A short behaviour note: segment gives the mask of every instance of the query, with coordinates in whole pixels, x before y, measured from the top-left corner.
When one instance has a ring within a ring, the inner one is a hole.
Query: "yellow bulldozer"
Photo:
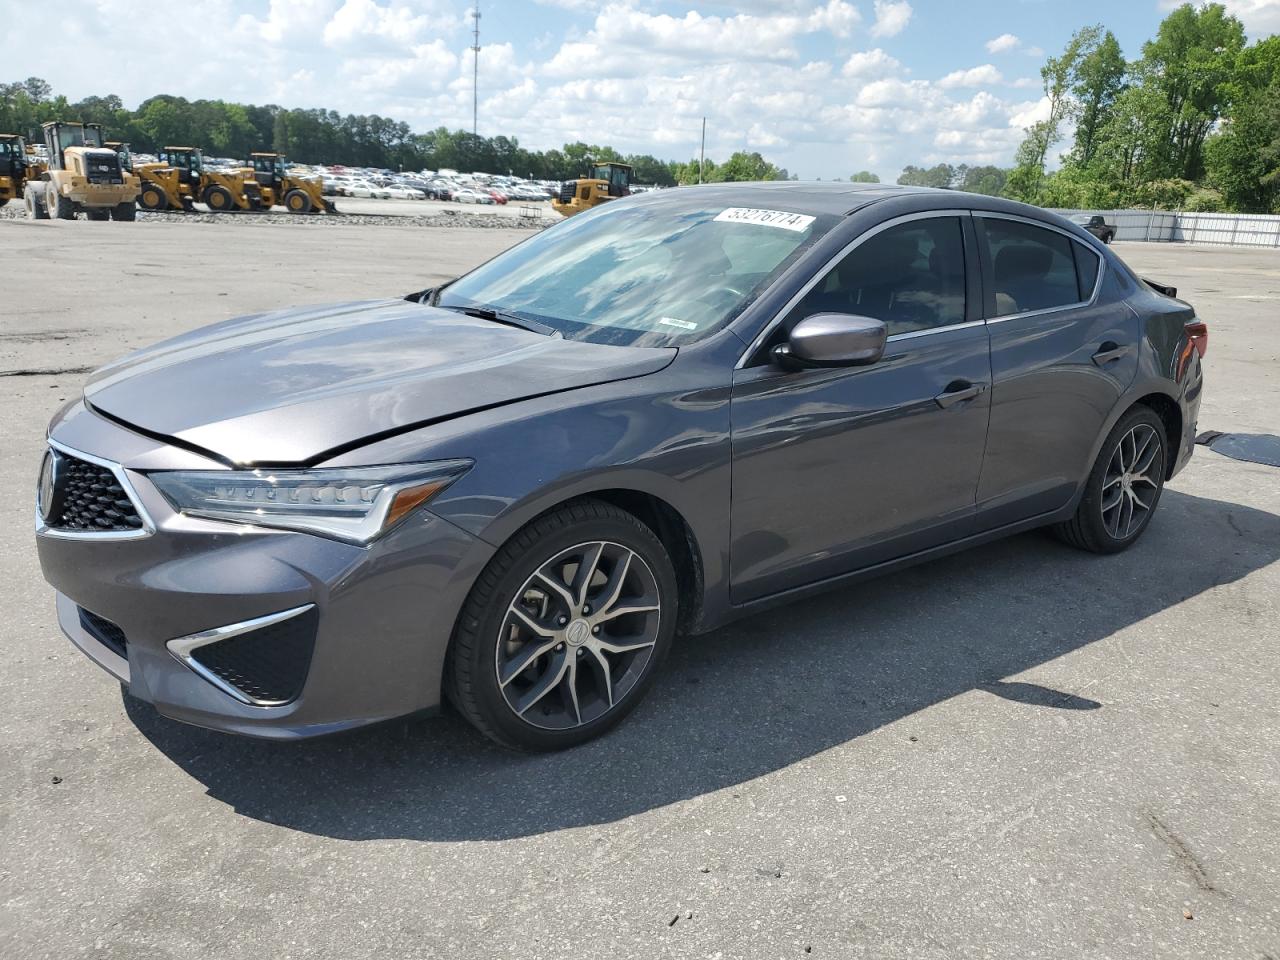
[[[211,212],[249,211],[261,208],[260,193],[256,181],[246,178],[242,170],[217,170],[205,168],[201,149],[187,146],[167,146],[157,154],[157,162],[134,165],[142,183],[138,204],[145,210],[177,210],[192,211],[195,200],[203,202]]]
[[[613,199],[630,195],[630,185],[634,171],[632,166],[623,163],[607,162],[592,165],[588,175],[575,181],[568,181],[563,184],[558,197],[552,199],[552,207],[562,215],[568,217]]]
[[[322,184],[318,179],[301,177],[290,174],[285,155],[271,152],[253,152],[249,158],[245,173],[254,179],[261,191],[261,208],[266,209],[279,205],[292,213],[303,214],[315,212],[338,213],[336,206],[322,194]]]
[[[140,189],[138,178],[123,168],[119,154],[103,146],[100,128],[88,127],[82,123],[53,121],[42,124],[47,152],[47,165],[28,165],[23,195],[29,218],[74,220],[81,211],[91,220],[133,221],[136,217],[135,201]]]
[[[0,207],[23,195],[23,187],[28,175],[27,153],[24,138],[16,134],[0,134]]]

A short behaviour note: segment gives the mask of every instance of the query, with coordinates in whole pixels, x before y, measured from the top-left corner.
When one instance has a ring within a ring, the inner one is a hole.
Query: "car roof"
[[[693,191],[713,203],[756,208],[768,208],[770,204],[785,203],[789,209],[809,214],[824,214],[845,215],[861,207],[887,197],[932,191],[922,188],[883,184],[841,183],[835,182],[763,181],[723,183],[684,186],[674,190],[651,191],[641,195],[659,203],[666,199],[674,200],[676,194],[686,201]]]
[[[677,197],[687,201],[692,191],[714,203],[768,209],[770,204],[785,204],[787,209],[806,214],[845,216],[879,201],[911,197],[933,197],[939,208],[953,207],[1002,212],[1045,219],[1060,220],[1041,209],[1007,199],[952,190],[891,184],[788,181],[764,181],[709,184],[646,192],[638,197],[660,204],[664,199],[675,202]]]

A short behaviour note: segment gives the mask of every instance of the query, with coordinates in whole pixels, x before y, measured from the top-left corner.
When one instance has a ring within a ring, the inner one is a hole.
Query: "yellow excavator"
[[[27,154],[24,138],[16,134],[0,134],[0,207],[23,195],[23,187],[28,175]]]
[[[140,189],[138,178],[123,168],[119,154],[103,146],[100,128],[88,127],[82,123],[52,121],[42,124],[47,152],[47,165],[29,166],[24,189],[24,198],[29,218],[74,220],[81,211],[91,220],[133,221],[136,217],[135,201]]]
[[[568,217],[613,199],[630,195],[630,186],[634,171],[632,166],[623,163],[607,162],[592,165],[588,175],[575,181],[568,181],[563,184],[559,195],[552,199],[552,207],[563,216]]]
[[[167,146],[158,153],[156,162],[134,165],[143,183],[138,203],[145,210],[177,210],[192,211],[195,200],[203,201],[211,212],[250,211],[260,208],[260,193],[256,181],[245,177],[241,170],[213,170],[205,168],[201,149],[187,146]]]
[[[279,205],[284,206],[290,213],[303,214],[315,212],[338,213],[336,206],[323,195],[322,184],[318,179],[301,177],[290,174],[285,155],[271,152],[255,152],[250,155],[245,173],[257,183],[261,193],[261,208],[266,209]]]

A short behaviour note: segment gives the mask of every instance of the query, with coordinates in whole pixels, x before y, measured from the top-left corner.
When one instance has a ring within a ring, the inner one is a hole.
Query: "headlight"
[[[417,464],[342,468],[226,470],[220,471],[164,471],[147,474],[174,509],[188,516],[304,531],[361,544],[370,543],[464,474],[474,462],[467,459]]]

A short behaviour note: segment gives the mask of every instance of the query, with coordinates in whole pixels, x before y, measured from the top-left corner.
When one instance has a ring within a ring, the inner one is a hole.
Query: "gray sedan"
[[[1047,212],[999,199],[891,186],[781,183],[677,189],[617,200],[553,226],[452,283],[403,298],[276,312],[221,323],[137,352],[98,371],[52,422],[37,495],[36,540],[64,633],[88,656],[167,716],[221,730],[284,739],[331,733],[451,703],[483,733],[525,750],[567,747],[606,731],[639,703],[676,636],[704,632],[759,609],[1034,527],[1050,526],[1073,546],[1103,554],[1128,548],[1151,522],[1164,484],[1192,455],[1208,329],[1172,288],[1146,283],[1087,231]]]

